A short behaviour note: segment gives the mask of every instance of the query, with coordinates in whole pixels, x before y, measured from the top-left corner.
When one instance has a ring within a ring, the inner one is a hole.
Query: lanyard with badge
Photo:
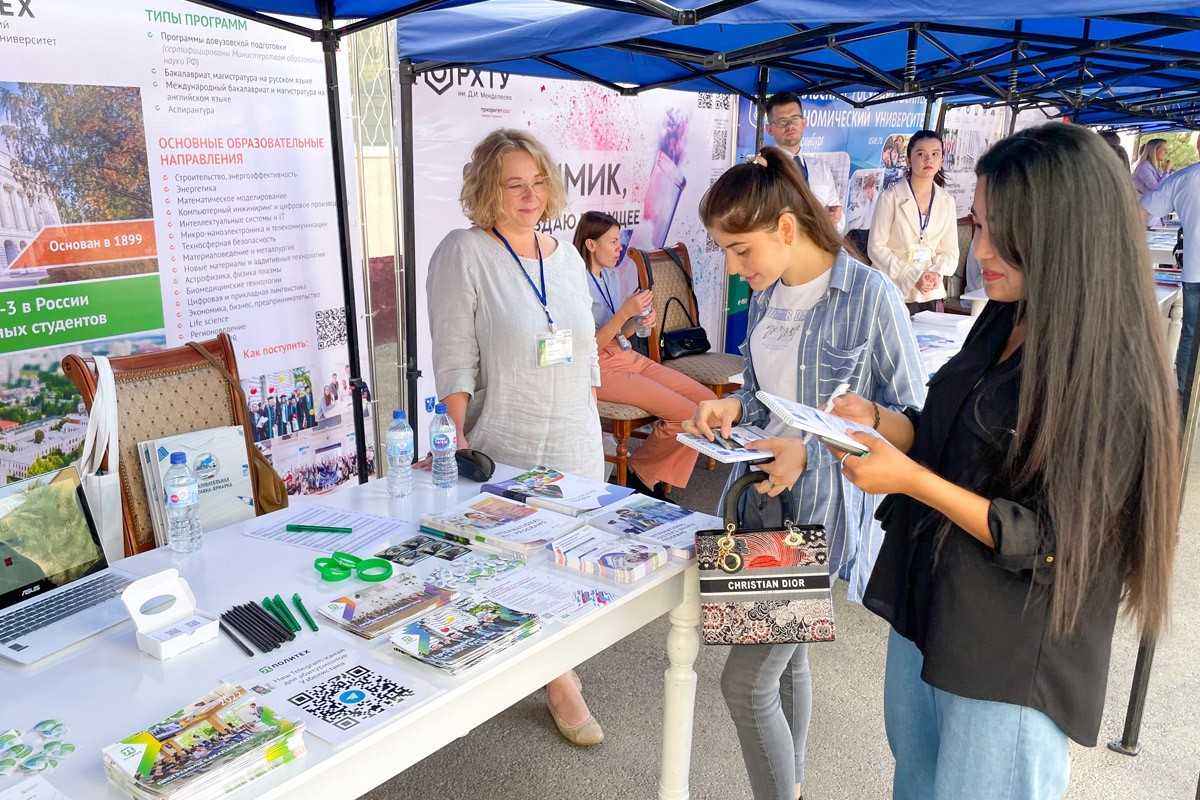
[[[534,241],[538,259],[540,288],[535,284],[508,240],[494,226],[491,231],[507,249],[544,311],[549,327],[549,332],[537,334],[535,338],[535,362],[538,367],[547,367],[573,363],[573,346],[572,331],[568,329],[560,329],[554,321],[548,306],[548,292],[545,277],[544,261],[536,233]]]
[[[921,212],[919,201],[912,186],[910,177],[908,184],[915,203],[917,207],[919,234],[918,242],[913,248],[910,255],[910,263],[927,271],[932,268],[933,258],[933,250],[926,242],[926,230],[930,221],[936,185],[931,186],[930,198],[928,207],[924,213]]]
[[[612,315],[615,316],[616,308],[614,300],[611,291],[608,287],[606,281],[599,279],[589,270],[588,273],[600,296]],[[616,336],[621,351],[630,350],[632,347],[627,337],[619,330]]]

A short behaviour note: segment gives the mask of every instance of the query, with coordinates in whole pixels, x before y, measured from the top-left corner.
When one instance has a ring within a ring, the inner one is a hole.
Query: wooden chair
[[[741,385],[730,381],[730,377],[741,372],[742,357],[721,352],[721,343],[709,338],[713,348],[709,353],[663,361],[658,342],[662,333],[692,326],[692,320],[699,320],[699,310],[691,285],[693,280],[691,263],[686,245],[678,243],[669,248],[679,259],[682,268],[663,250],[646,252],[649,264],[642,251],[630,250],[629,254],[637,268],[639,287],[654,289],[654,309],[658,320],[649,340],[649,357],[674,369],[710,388],[720,398]],[[668,301],[673,297],[679,299],[667,310]],[[688,310],[689,319],[680,308],[680,304]]]
[[[627,485],[629,458],[628,442],[631,437],[642,439],[647,438],[647,434],[639,429],[656,422],[657,418],[644,410],[635,406],[611,402],[599,401],[598,408],[603,430],[613,435],[617,443],[615,456],[605,455],[605,461],[614,464],[616,484],[623,486]]]
[[[132,555],[155,548],[153,528],[137,448],[139,442],[160,437],[221,426],[240,425],[245,430],[247,447],[254,447],[247,410],[239,400],[236,392],[213,366],[190,348],[185,346],[110,359],[117,390],[123,531],[126,555]],[[78,388],[89,412],[96,394],[96,377],[93,359],[73,354],[62,359],[62,371]],[[235,352],[229,335],[222,333],[217,338],[198,343],[222,361],[234,378],[238,377]],[[259,494],[255,471],[250,470],[256,502]]]

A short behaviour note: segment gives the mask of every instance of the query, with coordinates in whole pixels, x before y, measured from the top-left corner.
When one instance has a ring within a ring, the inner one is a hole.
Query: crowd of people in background
[[[292,467],[282,476],[288,495],[322,493],[344,483],[357,475],[357,458],[355,454],[322,457],[313,463]],[[370,474],[375,467],[373,451],[368,449],[367,467]]]

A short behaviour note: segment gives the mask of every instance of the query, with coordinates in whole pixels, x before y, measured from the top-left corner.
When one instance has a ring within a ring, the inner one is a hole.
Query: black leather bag
[[[709,352],[711,348],[706,332],[691,315],[688,309],[679,298],[671,297],[666,304],[660,326],[665,325],[672,302],[677,303],[689,323],[688,327],[662,332],[659,338],[660,357],[664,361],[695,355],[699,355]],[[664,248],[663,251],[679,270],[687,285],[693,304],[698,307],[691,281],[677,253],[672,248]],[[644,251],[639,251],[646,267],[647,275],[651,290],[655,282],[650,254]]]

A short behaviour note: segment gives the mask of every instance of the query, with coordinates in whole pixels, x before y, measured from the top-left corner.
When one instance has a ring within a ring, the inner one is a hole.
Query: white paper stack
[[[588,527],[559,538],[552,545],[555,561],[560,566],[592,576],[605,578],[620,583],[633,583],[665,565],[669,559],[668,547],[649,539],[631,534],[613,534],[594,527]]]
[[[103,749],[104,766],[110,782],[124,793],[138,800],[206,800],[218,798],[282,765],[304,755],[303,725],[277,716],[253,691],[229,684],[220,684],[212,691],[160,721]]]
[[[521,612],[479,596],[466,596],[405,624],[390,640],[397,652],[452,674],[459,674],[541,630],[537,614]]]
[[[200,492],[200,521],[203,531],[212,531],[256,516],[248,455],[244,432],[240,426],[225,426],[139,442],[138,451],[157,544],[165,547],[167,527],[163,505],[163,478],[171,467],[170,456],[174,451],[186,453],[188,466],[196,473]]]

